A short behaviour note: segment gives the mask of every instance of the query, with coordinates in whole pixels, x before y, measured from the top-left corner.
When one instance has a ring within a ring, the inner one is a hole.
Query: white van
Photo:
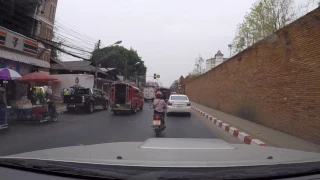
[[[144,101],[146,102],[151,100],[152,101],[154,100],[155,96],[155,88],[153,87],[145,87],[143,91]]]

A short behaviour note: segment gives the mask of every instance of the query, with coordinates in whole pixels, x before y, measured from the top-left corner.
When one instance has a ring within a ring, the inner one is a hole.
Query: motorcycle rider
[[[164,119],[165,115],[164,109],[166,108],[166,102],[165,102],[163,98],[162,100],[162,94],[159,90],[156,94],[156,99],[154,99],[153,104],[154,114],[159,114],[163,116],[162,124],[164,125],[165,128],[165,123]]]
[[[46,106],[47,112],[48,114],[47,113],[48,117],[47,118],[55,116],[56,107],[53,101],[52,100],[52,91],[51,86],[47,86],[49,87],[46,87],[46,93],[45,91],[46,101]],[[57,119],[53,120],[56,121],[56,120]]]

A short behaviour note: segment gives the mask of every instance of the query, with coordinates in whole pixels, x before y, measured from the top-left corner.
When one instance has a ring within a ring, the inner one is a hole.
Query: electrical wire
[[[95,39],[88,36],[80,33],[61,23],[57,21],[54,21],[58,24],[55,24],[53,28],[56,29],[53,33],[54,37],[58,39],[63,39],[64,43],[60,44],[65,47],[65,50],[63,50],[54,46],[52,46],[48,43],[45,43],[47,45],[62,52],[72,56],[83,59],[90,58],[92,54],[91,54],[90,50],[94,51],[95,43]],[[22,16],[15,17],[15,19],[8,19],[8,17],[2,16],[0,14],[0,18],[1,17],[7,21],[11,22],[27,29],[29,28],[27,27],[22,25],[24,21],[25,22],[30,22],[30,20],[28,20]],[[35,38],[34,37],[30,37],[31,33],[27,30],[23,31],[20,30],[20,32],[25,32],[22,34],[24,34],[31,38]],[[31,7],[20,1],[16,1],[18,4],[27,8]],[[21,9],[20,11],[30,17],[34,19],[34,18]],[[77,56],[77,55],[81,55],[86,57],[87,58]],[[61,31],[61,33],[59,32],[58,34],[57,29]],[[43,41],[38,39],[40,42],[44,43]],[[92,47],[88,47],[89,44]],[[85,50],[88,49],[89,51]],[[88,45],[83,44],[84,43]]]
[[[76,31],[75,28],[71,29],[73,28],[69,25],[65,23],[65,25],[56,20],[55,19],[55,23],[57,23],[57,24],[62,26],[72,31],[73,32],[74,32],[83,37],[88,38],[86,39],[93,41],[91,42],[96,42],[99,40],[94,38],[93,38],[83,33],[82,34]]]
[[[90,42],[80,38],[80,37],[71,33],[67,32],[62,28],[56,25],[55,26],[56,28],[59,32],[59,34],[63,33],[78,40],[79,40],[84,43],[91,46],[94,46],[95,43],[94,42]],[[57,31],[56,32],[57,34]]]

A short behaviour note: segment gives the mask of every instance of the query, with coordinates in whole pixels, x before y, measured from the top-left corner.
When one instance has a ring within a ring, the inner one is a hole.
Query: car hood
[[[219,139],[201,139],[151,138],[143,142],[119,142],[89,145],[83,145],[50,149],[36,151],[1,157],[2,158],[36,159],[69,162],[73,162],[110,165],[137,166],[160,167],[220,167],[268,165],[310,162],[320,162],[320,153],[307,152],[264,146],[259,146],[240,144],[231,144]]]

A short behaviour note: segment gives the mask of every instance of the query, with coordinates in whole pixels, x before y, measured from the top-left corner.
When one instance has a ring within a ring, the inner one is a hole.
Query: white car
[[[166,111],[167,115],[170,115],[170,113],[187,113],[190,117],[191,113],[191,104],[188,97],[186,95],[174,94],[172,95],[170,95],[170,96],[167,103],[167,107]]]

